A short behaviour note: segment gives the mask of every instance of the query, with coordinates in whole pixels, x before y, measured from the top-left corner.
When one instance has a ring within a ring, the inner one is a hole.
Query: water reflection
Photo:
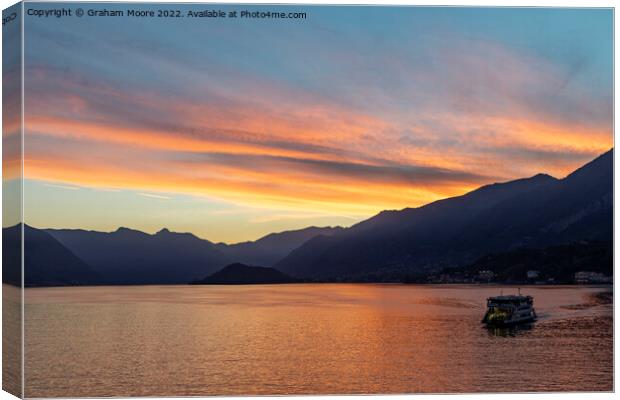
[[[535,326],[535,323],[528,323],[512,326],[505,327],[489,326],[484,326],[489,335],[489,336],[510,337],[516,337],[517,335],[525,333],[533,330]]]
[[[584,303],[584,298],[603,289],[564,287],[529,290],[542,317],[535,324],[491,331],[480,327],[486,298],[497,293],[497,288],[472,286],[335,285],[113,287],[26,289],[26,397],[66,397],[222,395],[476,392],[612,390],[613,372],[613,329],[611,304],[574,308],[564,306]]]

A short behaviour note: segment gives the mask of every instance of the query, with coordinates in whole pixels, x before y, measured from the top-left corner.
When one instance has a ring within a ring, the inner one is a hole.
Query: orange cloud
[[[54,182],[70,182],[76,185],[122,188],[140,191],[171,192],[223,199],[238,204],[255,207],[327,212],[343,215],[365,216],[379,209],[400,207],[404,204],[422,203],[437,199],[444,194],[458,194],[464,189],[458,184],[442,188],[440,194],[424,188],[406,187],[400,182],[389,183],[374,182],[370,185],[360,179],[332,178],[306,172],[269,169],[261,171],[216,164],[193,165],[182,163],[159,163],[155,165],[145,165],[138,168],[127,163],[118,163],[113,159],[99,160],[95,157],[70,157],[60,160],[33,153],[34,158],[26,159],[26,174],[29,178]]]
[[[530,176],[540,172],[562,176],[614,145],[610,126],[600,105],[585,94],[577,99],[563,94],[565,82],[559,70],[531,56],[519,54],[490,43],[467,43],[468,54],[440,48],[435,69],[412,69],[397,55],[384,63],[402,86],[387,94],[378,84],[356,88],[368,103],[345,102],[297,88],[266,82],[239,82],[249,94],[205,86],[201,96],[164,96],[155,90],[125,90],[95,80],[75,79],[61,72],[35,68],[29,76],[26,121],[26,158],[25,177],[65,184],[137,190],[142,193],[165,192],[214,197],[239,204],[260,207],[363,216],[387,209],[417,206],[444,197],[456,195],[490,182]],[[555,94],[569,110],[576,110],[582,117],[573,117],[566,111],[554,112],[547,99],[537,108],[537,90],[523,91],[524,86]],[[393,105],[393,110],[381,106],[381,102]],[[344,61],[355,54],[340,54]],[[351,80],[359,84],[365,74]],[[459,69],[445,67],[459,64]]]

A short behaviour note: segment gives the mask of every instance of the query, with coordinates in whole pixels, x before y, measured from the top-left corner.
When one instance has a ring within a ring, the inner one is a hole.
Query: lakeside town
[[[613,277],[600,272],[590,271],[579,271],[573,274],[573,278],[572,282],[567,282],[554,277],[549,277],[542,275],[540,270],[527,270],[523,280],[499,280],[497,274],[490,270],[480,270],[473,274],[458,272],[443,273],[430,275],[426,278],[426,283],[435,284],[481,284],[485,283],[518,284],[529,284],[542,285],[565,284],[589,285],[598,284],[613,284]]]

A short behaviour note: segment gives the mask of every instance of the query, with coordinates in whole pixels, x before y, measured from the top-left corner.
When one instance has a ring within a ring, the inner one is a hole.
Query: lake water
[[[529,328],[514,330],[488,330],[481,325],[486,296],[516,293],[516,288],[479,286],[370,285],[344,284],[304,284],[296,285],[91,287],[26,289],[26,303],[26,397],[214,395],[380,393],[554,391],[613,391],[613,337],[612,306],[602,294],[611,288],[579,287],[526,287],[522,292],[533,296],[540,319]]]

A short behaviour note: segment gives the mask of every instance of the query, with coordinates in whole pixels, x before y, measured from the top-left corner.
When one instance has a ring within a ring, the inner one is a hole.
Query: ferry
[[[519,291],[519,295],[501,295],[487,298],[487,310],[481,322],[491,326],[513,326],[519,324],[532,322],[536,320],[537,316],[533,306],[533,297],[521,295]]]

